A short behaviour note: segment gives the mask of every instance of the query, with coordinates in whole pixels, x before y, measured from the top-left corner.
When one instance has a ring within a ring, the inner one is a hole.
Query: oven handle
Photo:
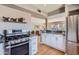
[[[5,48],[12,48],[17,47],[28,43],[30,42],[23,42],[25,43],[21,43],[16,45],[11,46],[11,45]]]

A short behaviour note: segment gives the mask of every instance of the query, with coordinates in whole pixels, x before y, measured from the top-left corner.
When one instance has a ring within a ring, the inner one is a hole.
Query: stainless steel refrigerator
[[[66,53],[69,55],[79,55],[79,14],[75,15],[72,15],[68,17],[67,22],[67,40],[66,45],[67,43],[66,48]]]

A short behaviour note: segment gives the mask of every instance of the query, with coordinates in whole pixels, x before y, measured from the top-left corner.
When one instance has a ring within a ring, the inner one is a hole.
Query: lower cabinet
[[[44,45],[45,44],[53,48],[55,48],[61,51],[65,52],[65,39],[63,35],[59,34],[60,35],[56,34],[46,34],[46,37],[44,39],[42,38],[42,41],[44,41]],[[43,37],[45,36],[41,36]]]
[[[4,53],[3,43],[0,43],[0,55],[3,55]]]
[[[50,46],[54,48],[57,48],[57,41],[55,36],[53,35],[51,38],[50,42],[51,42]]]
[[[37,36],[32,36],[31,38],[30,36],[29,45],[29,54],[32,55],[33,55],[37,53]]]
[[[57,35],[56,37],[56,41],[57,49],[61,50],[61,51],[65,52],[65,40],[63,36],[61,35]]]
[[[40,43],[42,44],[46,43],[46,37],[47,37],[45,33],[42,33],[41,36]]]

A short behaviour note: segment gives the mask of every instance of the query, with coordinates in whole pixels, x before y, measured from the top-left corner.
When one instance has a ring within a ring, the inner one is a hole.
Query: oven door
[[[19,44],[13,45],[11,47],[11,55],[29,55],[29,42],[24,42]]]

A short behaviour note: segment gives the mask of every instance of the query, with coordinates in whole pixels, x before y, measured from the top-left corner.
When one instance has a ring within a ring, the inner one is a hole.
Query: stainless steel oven
[[[18,43],[16,44],[12,44],[10,47],[11,51],[10,49],[10,54],[13,55],[29,55],[29,41],[25,41],[25,42]]]
[[[8,55],[29,55],[29,35],[26,34],[28,33],[24,33],[20,32],[21,33],[16,32],[18,33],[12,33],[4,35],[5,36],[4,41],[5,39],[5,54]],[[4,32],[6,32],[5,30]],[[20,30],[19,29],[19,31],[20,31]]]

